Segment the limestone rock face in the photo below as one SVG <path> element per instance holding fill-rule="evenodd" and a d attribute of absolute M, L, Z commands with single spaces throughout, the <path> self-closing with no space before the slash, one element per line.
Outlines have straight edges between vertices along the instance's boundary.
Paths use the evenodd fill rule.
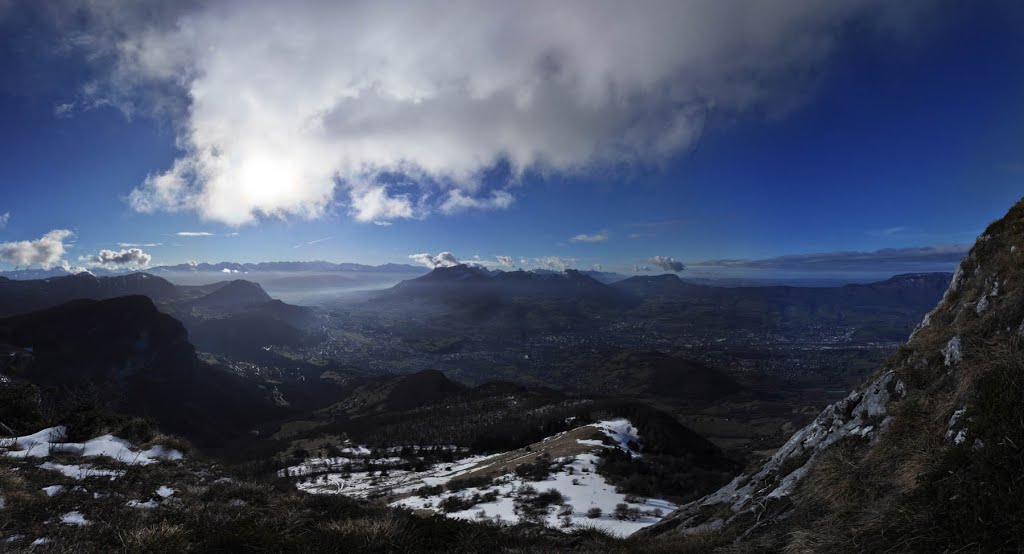
<path fill-rule="evenodd" d="M 996 415 L 1010 413 L 1017 418 L 1019 372 L 1024 372 L 1024 268 L 1019 253 L 1024 245 L 1024 204 L 1021 200 L 1003 218 L 991 224 L 960 263 L 942 300 L 923 320 L 904 345 L 861 386 L 840 401 L 826 408 L 813 422 L 798 431 L 756 471 L 738 477 L 718 491 L 684 506 L 644 533 L 698 534 L 714 531 L 750 548 L 803 552 L 856 549 L 879 539 L 883 548 L 910 549 L 907 535 L 919 541 L 936 534 L 936 519 L 925 521 L 920 514 L 937 502 L 945 504 L 933 514 L 973 513 L 958 502 L 973 502 L 979 495 L 958 495 L 956 490 L 937 496 L 925 491 L 946 490 L 949 475 L 963 468 L 963 475 L 982 475 L 971 483 L 982 490 L 981 498 L 1016 498 L 1017 491 L 1007 496 L 1006 489 L 985 489 L 993 482 L 979 468 L 1006 468 L 1005 460 L 1017 460 L 1016 441 L 1009 439 Z M 976 536 L 960 535 L 947 540 L 976 541 L 984 538 L 978 528 L 961 525 L 957 529 L 975 529 Z M 984 506 L 999 517 L 1007 517 L 1002 505 Z M 898 538 L 880 538 L 900 527 L 904 533 Z M 970 525 L 986 525 L 976 517 L 964 516 Z M 985 441 L 983 432 L 996 428 Z"/>
<path fill-rule="evenodd" d="M 753 517 L 770 502 L 782 500 L 791 494 L 813 465 L 819 453 L 844 437 L 855 436 L 871 441 L 875 440 L 891 421 L 887 414 L 890 400 L 905 393 L 906 388 L 893 371 L 887 371 L 864 387 L 852 392 L 844 399 L 827 407 L 812 423 L 797 432 L 755 474 L 739 476 L 720 490 L 700 500 L 683 507 L 659 524 L 660 529 L 679 528 L 683 530 L 713 530 L 735 521 L 745 515 Z M 720 505 L 727 505 L 730 512 L 726 516 L 708 520 L 702 515 Z"/>

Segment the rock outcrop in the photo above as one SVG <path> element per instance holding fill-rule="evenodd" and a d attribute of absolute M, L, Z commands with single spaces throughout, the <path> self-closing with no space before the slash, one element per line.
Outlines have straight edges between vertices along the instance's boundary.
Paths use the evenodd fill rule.
<path fill-rule="evenodd" d="M 903 346 L 861 387 L 823 411 L 811 424 L 800 430 L 755 472 L 740 476 L 716 492 L 680 508 L 646 533 L 716 536 L 733 550 L 806 552 L 827 551 L 911 551 L 956 550 L 985 551 L 1019 548 L 1024 540 L 1024 487 L 1019 475 L 1024 474 L 1024 249 L 1024 200 L 986 230 L 959 265 L 941 302 L 928 314 Z"/>

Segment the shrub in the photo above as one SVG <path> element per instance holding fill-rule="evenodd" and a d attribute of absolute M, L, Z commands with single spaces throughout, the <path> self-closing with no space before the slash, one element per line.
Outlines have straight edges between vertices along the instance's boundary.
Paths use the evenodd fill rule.
<path fill-rule="evenodd" d="M 136 418 L 132 418 L 117 431 L 115 435 L 137 445 L 148 443 L 156 436 L 156 432 L 155 425 L 149 419 Z"/>
<path fill-rule="evenodd" d="M 521 487 L 518 496 L 515 500 L 515 508 L 525 519 L 537 521 L 548 514 L 550 506 L 555 505 L 563 504 L 565 500 L 564 496 L 556 489 L 552 489 L 539 493 L 533 487 L 527 486 Z"/>
<path fill-rule="evenodd" d="M 586 513 L 586 517 L 591 519 L 595 519 L 599 518 L 603 515 L 603 511 L 598 507 L 591 507 Z"/>
<path fill-rule="evenodd" d="M 536 481 L 542 481 L 548 478 L 552 470 L 552 464 L 549 458 L 545 457 L 539 457 L 532 462 L 522 464 L 516 467 L 514 471 L 517 476 L 525 480 Z"/>
<path fill-rule="evenodd" d="M 627 503 L 620 503 L 615 506 L 614 516 L 616 519 L 634 521 L 638 519 L 642 516 L 642 512 L 639 509 L 630 507 Z"/>

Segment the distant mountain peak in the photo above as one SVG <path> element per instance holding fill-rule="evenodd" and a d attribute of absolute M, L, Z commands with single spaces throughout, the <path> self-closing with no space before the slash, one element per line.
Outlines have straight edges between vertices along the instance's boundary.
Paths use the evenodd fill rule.
<path fill-rule="evenodd" d="M 186 272 L 197 273 L 202 272 L 219 273 L 261 273 L 266 272 L 289 273 L 331 273 L 344 271 L 351 272 L 376 273 L 425 273 L 427 269 L 417 265 L 388 263 L 377 266 L 345 262 L 337 263 L 325 261 L 283 261 L 277 262 L 242 263 L 233 262 L 199 263 L 191 263 L 151 267 L 149 271 L 161 273 L 172 272 Z"/>
<path fill-rule="evenodd" d="M 266 303 L 272 300 L 269 294 L 257 283 L 245 280 L 232 280 L 225 285 L 205 296 L 194 301 L 194 305 L 208 307 L 238 307 Z"/>

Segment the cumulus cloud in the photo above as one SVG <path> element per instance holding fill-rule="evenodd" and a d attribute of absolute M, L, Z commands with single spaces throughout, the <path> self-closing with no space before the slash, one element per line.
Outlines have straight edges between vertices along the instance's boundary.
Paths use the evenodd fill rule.
<path fill-rule="evenodd" d="M 609 235 L 608 235 L 607 231 L 602 231 L 597 233 L 591 234 L 579 234 L 574 236 L 570 238 L 570 242 L 602 242 L 607 240 Z"/>
<path fill-rule="evenodd" d="M 494 260 L 482 258 L 480 255 L 474 255 L 471 259 L 467 260 L 466 259 L 460 260 L 460 263 L 476 266 L 489 269 L 496 268 L 506 268 L 515 266 L 515 260 L 510 256 L 504 256 L 500 255 L 494 256 Z"/>
<path fill-rule="evenodd" d="M 452 252 L 441 252 L 435 256 L 428 253 L 412 254 L 408 258 L 427 267 L 433 269 L 440 267 L 450 267 L 462 264 Z"/>
<path fill-rule="evenodd" d="M 506 163 L 514 179 L 527 171 L 572 172 L 625 163 L 654 164 L 694 143 L 712 111 L 723 114 L 780 113 L 806 92 L 841 31 L 857 23 L 860 29 L 901 28 L 888 24 L 918 2 L 783 0 L 631 2 L 458 0 L 444 3 L 444 20 L 436 26 L 438 4 L 392 0 L 320 1 L 224 0 L 156 7 L 163 20 L 130 21 L 129 13 L 149 13 L 142 9 L 109 10 L 103 1 L 84 3 L 108 29 L 79 42 L 102 54 L 90 59 L 116 60 L 108 77 L 90 84 L 90 95 L 111 103 L 177 106 L 181 155 L 170 167 L 154 172 L 129 195 L 130 204 L 139 212 L 194 210 L 205 218 L 239 226 L 265 216 L 317 217 L 329 210 L 339 189 L 352 201 L 352 214 L 362 222 L 412 217 L 422 203 L 424 212 L 506 208 L 513 200 L 504 183 L 485 191 L 480 176 L 498 163 Z M 402 198 L 382 189 L 378 177 L 391 171 L 411 176 L 420 187 Z M 137 99 L 143 93 L 160 98 L 144 102 Z"/>
<path fill-rule="evenodd" d="M 654 256 L 645 262 L 659 268 L 665 271 L 669 271 L 678 273 L 686 269 L 683 263 L 671 257 L 665 256 Z"/>
<path fill-rule="evenodd" d="M 1 215 L 0 216 L 0 228 L 4 228 L 6 226 L 10 219 L 10 212 L 6 212 Z"/>
<path fill-rule="evenodd" d="M 92 274 L 87 268 L 79 266 L 73 266 L 65 260 L 61 260 L 59 264 L 62 269 L 66 272 L 72 274 L 87 273 Z"/>
<path fill-rule="evenodd" d="M 359 221 L 365 222 L 386 223 L 389 219 L 412 218 L 415 214 L 414 204 L 409 196 L 404 194 L 396 195 L 390 195 L 386 186 L 363 186 L 352 189 L 349 194 L 351 203 L 351 214 Z"/>
<path fill-rule="evenodd" d="M 214 233 L 204 232 L 181 231 L 176 233 L 176 236 L 183 237 L 197 237 L 214 236 Z"/>
<path fill-rule="evenodd" d="M 647 265 L 638 264 L 633 266 L 633 271 L 638 273 L 643 272 L 649 272 L 651 268 Z"/>
<path fill-rule="evenodd" d="M 536 263 L 541 267 L 548 269 L 560 271 L 564 271 L 577 264 L 577 260 L 573 258 L 565 258 L 554 256 L 545 256 L 547 257 L 536 258 Z"/>
<path fill-rule="evenodd" d="M 866 252 L 846 251 L 791 255 L 762 259 L 746 260 L 740 259 L 703 261 L 692 265 L 709 268 L 732 268 L 810 271 L 928 271 L 951 270 L 971 248 L 967 243 L 904 248 L 890 248 Z"/>
<path fill-rule="evenodd" d="M 64 241 L 75 234 L 68 230 L 53 230 L 38 239 L 25 241 L 0 243 L 0 261 L 18 266 L 28 266 L 37 264 L 46 269 L 61 263 L 66 251 Z"/>
<path fill-rule="evenodd" d="M 80 261 L 86 262 L 94 266 L 107 266 L 140 268 L 148 266 L 153 257 L 139 248 L 130 248 L 118 251 L 102 249 L 97 255 L 79 257 Z"/>

